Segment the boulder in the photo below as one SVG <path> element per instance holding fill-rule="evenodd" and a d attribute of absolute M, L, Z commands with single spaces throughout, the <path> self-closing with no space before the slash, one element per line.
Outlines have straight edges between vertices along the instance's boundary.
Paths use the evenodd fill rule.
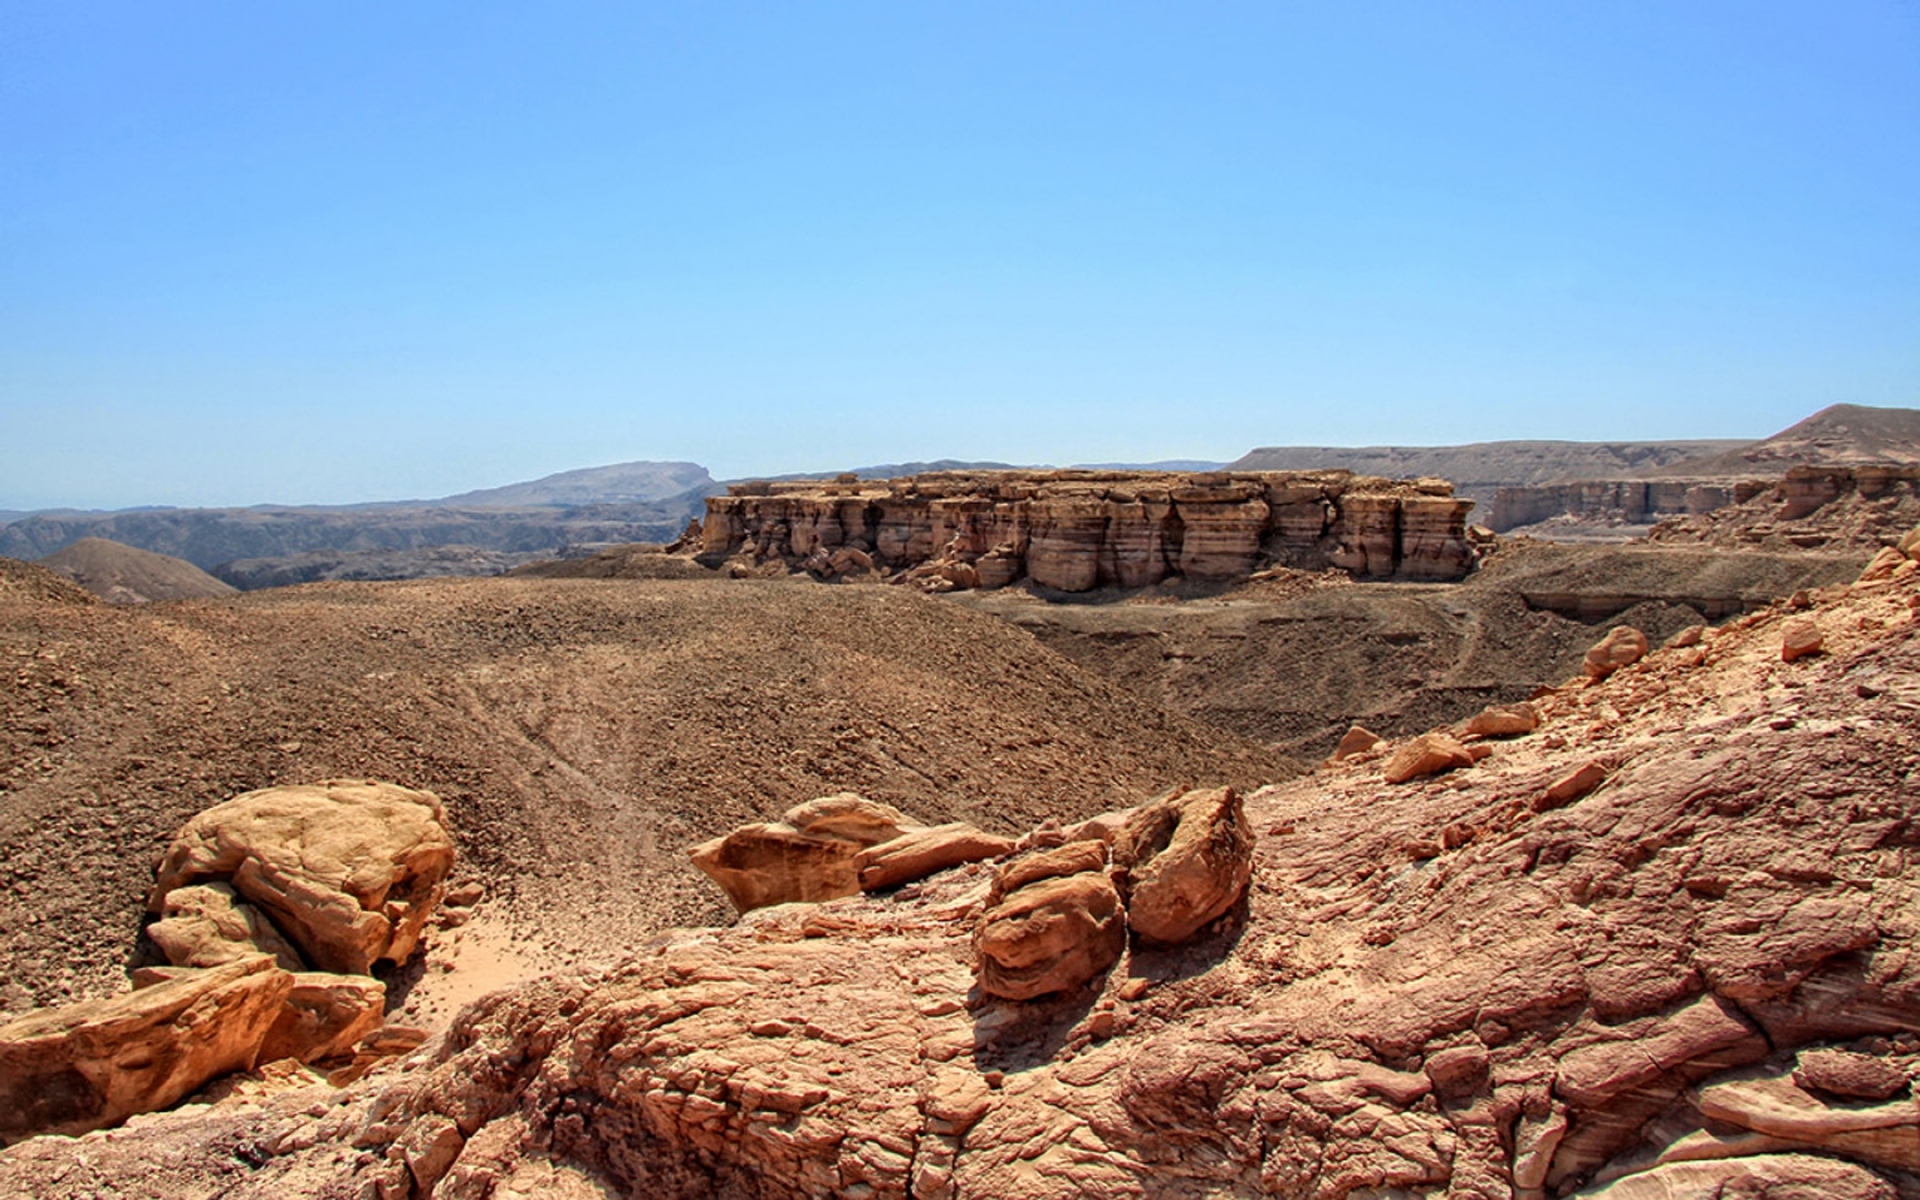
<path fill-rule="evenodd" d="M 1649 650 L 1649 640 L 1643 632 L 1630 626 L 1619 626 L 1609 632 L 1606 636 L 1587 651 L 1584 662 L 1585 673 L 1592 679 L 1603 679 L 1624 667 L 1639 661 Z"/>
<path fill-rule="evenodd" d="M 192 972 L 119 996 L 37 1011 L 0 1027 L 0 1140 L 11 1141 L 38 1134 L 78 1134 L 174 1104 L 217 1076 L 253 1068 L 264 1037 L 281 1012 L 295 980 L 265 955 Z"/>
<path fill-rule="evenodd" d="M 1126 920 L 1118 892 L 1103 870 L 1071 869 L 1105 862 L 1106 846 L 1097 842 L 1081 842 L 1034 854 L 1002 871 L 973 934 L 977 978 L 983 992 L 1003 999 L 1024 1000 L 1082 985 L 1110 968 L 1125 948 Z"/>
<path fill-rule="evenodd" d="M 1810 617 L 1799 617 L 1786 622 L 1783 627 L 1780 654 L 1782 661 L 1789 663 L 1820 652 L 1823 646 L 1823 636 L 1821 628 L 1815 619 Z"/>
<path fill-rule="evenodd" d="M 1540 719 L 1537 711 L 1531 703 L 1522 702 L 1514 704 L 1490 706 L 1468 720 L 1465 731 L 1469 737 L 1506 737 L 1529 733 L 1539 727 Z"/>
<path fill-rule="evenodd" d="M 1413 779 L 1438 774 L 1460 767 L 1473 765 L 1474 758 L 1470 751 L 1455 739 L 1443 733 L 1430 732 L 1414 739 L 1398 749 L 1389 757 L 1384 769 L 1384 777 L 1389 784 L 1405 783 Z"/>
<path fill-rule="evenodd" d="M 1342 760 L 1371 750 L 1381 742 L 1380 736 L 1359 725 L 1353 725 L 1342 737 L 1331 757 L 1336 761 Z"/>
<path fill-rule="evenodd" d="M 1014 852 L 1016 844 L 1013 839 L 987 834 L 967 823 L 953 823 L 910 832 L 856 853 L 853 863 L 861 888 L 868 891 L 897 886 L 963 863 L 1001 857 Z"/>
<path fill-rule="evenodd" d="M 173 966 L 200 968 L 216 966 L 264 953 L 273 958 L 282 969 L 295 972 L 306 969 L 298 954 L 257 908 L 238 900 L 231 887 L 221 882 L 175 888 L 162 900 L 162 918 L 145 930 Z"/>
<path fill-rule="evenodd" d="M 806 802 L 787 811 L 780 822 L 751 824 L 692 848 L 691 861 L 725 891 L 739 913 L 781 903 L 821 901 L 859 894 L 862 889 L 856 858 L 868 847 L 892 841 L 905 832 L 923 828 L 893 808 L 849 792 Z"/>
<path fill-rule="evenodd" d="M 1242 896 L 1251 877 L 1254 840 L 1240 799 L 1230 787 L 1187 792 L 1142 807 L 1131 818 L 1114 845 L 1113 860 L 1125 873 L 1128 923 L 1146 941 L 1170 944 L 1183 942 L 1230 909 Z"/>
<path fill-rule="evenodd" d="M 454 849 L 440 802 L 432 793 L 366 780 L 331 780 L 312 785 L 282 786 L 251 792 L 199 813 L 177 833 L 163 859 L 149 902 L 150 911 L 163 912 L 172 890 L 205 881 L 227 882 L 244 899 L 262 909 L 310 963 L 330 972 L 365 974 L 379 960 L 403 961 L 411 955 L 454 861 Z"/>
<path fill-rule="evenodd" d="M 387 987 L 381 981 L 365 976 L 302 971 L 293 976 L 293 986 L 279 1014 L 263 1040 L 257 1059 L 263 1063 L 288 1058 L 310 1063 L 350 1054 L 359 1041 L 382 1026 Z"/>

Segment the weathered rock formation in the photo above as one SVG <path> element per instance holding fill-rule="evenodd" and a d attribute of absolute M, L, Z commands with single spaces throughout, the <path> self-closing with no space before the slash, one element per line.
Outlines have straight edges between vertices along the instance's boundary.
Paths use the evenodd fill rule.
<path fill-rule="evenodd" d="M 1649 651 L 1649 640 L 1643 632 L 1630 626 L 1619 626 L 1609 632 L 1603 639 L 1588 650 L 1584 660 L 1584 670 L 1590 678 L 1603 679 L 1620 669 L 1639 661 Z"/>
<path fill-rule="evenodd" d="M 411 954 L 453 864 L 454 850 L 439 799 L 430 793 L 365 780 L 329 780 L 317 784 L 277 787 L 250 792 L 200 813 L 176 835 L 159 868 L 148 908 L 162 913 L 173 890 L 204 881 L 223 882 L 263 912 L 312 965 L 335 973 L 366 974 L 377 960 L 403 961 Z"/>
<path fill-rule="evenodd" d="M 216 1076 L 253 1067 L 264 1039 L 279 1017 L 293 988 L 293 977 L 262 955 L 193 972 L 121 996 L 39 1011 L 0 1027 L 0 1142 L 40 1133 L 80 1133 L 174 1103 Z"/>
<path fill-rule="evenodd" d="M 1107 847 L 1100 841 L 1079 841 L 1031 854 L 998 872 L 973 934 L 979 985 L 986 994 L 1018 1001 L 1079 987 L 1109 969 L 1120 957 L 1126 943 L 1127 923 L 1120 895 L 1106 871 Z"/>
<path fill-rule="evenodd" d="M 750 824 L 691 849 L 691 861 L 726 892 L 739 914 L 781 903 L 823 901 L 895 886 L 962 863 L 1003 856 L 1016 850 L 1015 840 L 983 832 L 964 822 L 926 827 L 891 807 L 850 792 L 808 801 L 788 810 L 780 821 Z"/>
<path fill-rule="evenodd" d="M 432 794 L 357 779 L 251 792 L 202 812 L 178 832 L 160 867 L 150 904 L 161 915 L 146 932 L 173 965 L 137 967 L 129 994 L 34 1012 L 0 1028 L 0 1141 L 34 1134 L 84 1132 L 172 1104 L 216 1077 L 286 1057 L 311 1063 L 356 1053 L 383 1025 L 386 985 L 363 974 L 376 959 L 409 955 L 443 888 L 453 853 L 439 802 Z M 324 964 L 357 963 L 362 974 L 306 971 L 301 952 Z M 296 936 L 284 937 L 276 919 Z"/>
<path fill-rule="evenodd" d="M 1218 580 L 1241 578 L 1262 566 L 1339 567 L 1368 578 L 1457 579 L 1470 570 L 1475 557 L 1464 526 L 1470 502 L 1455 499 L 1445 481 L 1394 482 L 1337 472 L 1286 473 L 1040 472 L 939 472 L 884 482 L 740 484 L 709 500 L 702 545 L 702 561 L 779 561 L 826 578 L 877 571 L 902 574 L 932 590 L 1000 587 L 1026 576 L 1039 586 L 1072 593 L 1106 586 L 1141 588 L 1171 578 Z"/>
<path fill-rule="evenodd" d="M 1113 844 L 1113 861 L 1123 875 L 1129 928 L 1148 942 L 1170 945 L 1184 942 L 1233 907 L 1245 892 L 1252 870 L 1253 839 L 1241 799 L 1230 787 L 1177 793 L 1142 807 L 1131 815 Z"/>

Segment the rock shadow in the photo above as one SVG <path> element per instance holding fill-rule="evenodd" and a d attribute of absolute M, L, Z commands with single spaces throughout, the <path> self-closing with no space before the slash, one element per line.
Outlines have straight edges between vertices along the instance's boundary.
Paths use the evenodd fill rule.
<path fill-rule="evenodd" d="M 1110 977 L 1110 971 L 1087 984 L 1062 992 L 1025 1001 L 1003 1000 L 986 996 L 976 987 L 969 993 L 969 1006 L 974 1008 L 974 1066 L 981 1072 L 1017 1073 L 1051 1062 L 1068 1042 L 1071 1034 L 1088 1017 Z"/>
<path fill-rule="evenodd" d="M 1134 938 L 1124 964 L 1128 979 L 1146 979 L 1152 986 L 1199 976 L 1226 961 L 1235 951 L 1249 926 L 1249 888 L 1227 912 L 1185 943 L 1171 946 L 1150 945 Z"/>
<path fill-rule="evenodd" d="M 387 959 L 377 960 L 371 972 L 374 978 L 385 984 L 386 991 L 383 1009 L 385 1015 L 390 1016 L 404 1006 L 411 992 L 425 977 L 427 970 L 426 940 L 422 938 L 414 952 L 405 962 L 397 963 Z"/>

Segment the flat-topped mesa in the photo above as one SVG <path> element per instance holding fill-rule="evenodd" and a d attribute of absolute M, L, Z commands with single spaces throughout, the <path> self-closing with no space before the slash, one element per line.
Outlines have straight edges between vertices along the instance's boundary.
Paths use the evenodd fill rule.
<path fill-rule="evenodd" d="M 884 481 L 745 483 L 708 500 L 700 556 L 711 563 L 744 556 L 758 562 L 782 561 L 826 578 L 873 571 L 901 574 L 931 590 L 1000 587 L 1026 576 L 1042 587 L 1068 592 L 1149 586 L 1172 577 L 1207 582 L 1241 578 L 1267 565 L 1306 569 L 1337 567 L 1367 579 L 1454 580 L 1471 571 L 1476 554 L 1464 527 L 1472 501 L 1457 499 L 1445 480 L 1394 481 L 1344 472 L 1214 472 L 1010 471 L 933 472 Z"/>

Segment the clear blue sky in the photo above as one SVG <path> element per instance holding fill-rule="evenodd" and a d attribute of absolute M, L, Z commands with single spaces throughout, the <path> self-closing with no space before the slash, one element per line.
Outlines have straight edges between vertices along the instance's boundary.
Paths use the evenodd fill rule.
<path fill-rule="evenodd" d="M 0 507 L 326 502 L 437 495 L 619 460 L 691 458 L 724 477 L 944 456 L 1037 462 L 1236 457 L 1256 445 L 1764 435 L 1834 401 L 1920 407 L 1920 2 L 1210 3 L 325 4 L 9 2 L 0 8 Z"/>

